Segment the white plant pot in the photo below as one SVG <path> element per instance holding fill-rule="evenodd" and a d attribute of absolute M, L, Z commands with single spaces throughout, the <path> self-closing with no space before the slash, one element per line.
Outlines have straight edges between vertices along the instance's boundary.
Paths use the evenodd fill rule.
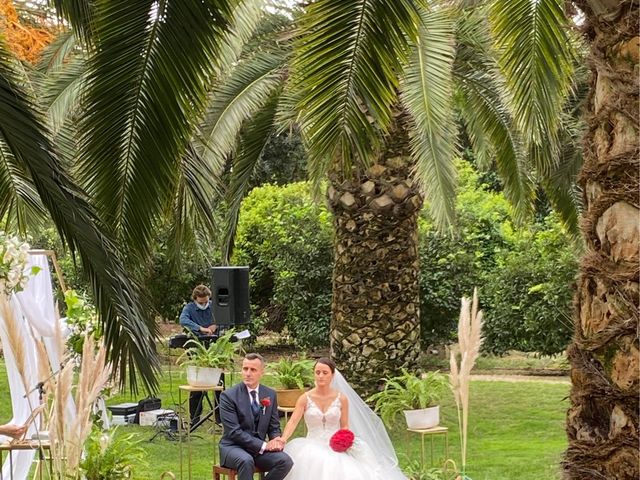
<path fill-rule="evenodd" d="M 223 370 L 219 368 L 200 367 L 192 366 L 187 366 L 187 383 L 192 386 L 197 387 L 217 386 L 220 380 Z"/>
<path fill-rule="evenodd" d="M 440 406 L 434 406 L 426 409 L 410 410 L 404 411 L 406 421 L 409 429 L 426 429 L 438 426 L 439 420 Z"/>

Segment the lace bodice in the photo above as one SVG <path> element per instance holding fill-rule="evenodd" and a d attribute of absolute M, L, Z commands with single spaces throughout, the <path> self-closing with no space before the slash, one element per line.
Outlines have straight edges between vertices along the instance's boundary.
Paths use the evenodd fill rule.
<path fill-rule="evenodd" d="M 341 408 L 340 393 L 330 405 L 324 413 L 317 404 L 313 400 L 307 393 L 307 403 L 304 418 L 308 431 L 307 438 L 328 438 L 340 428 Z"/>

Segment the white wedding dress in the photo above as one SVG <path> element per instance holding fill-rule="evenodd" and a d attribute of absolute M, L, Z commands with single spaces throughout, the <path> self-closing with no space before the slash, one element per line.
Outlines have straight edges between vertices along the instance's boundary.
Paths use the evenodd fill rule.
<path fill-rule="evenodd" d="M 324 413 L 308 394 L 304 419 L 308 432 L 306 437 L 293 439 L 286 444 L 284 451 L 289 454 L 295 464 L 284 480 L 388 480 L 388 476 L 384 474 L 384 469 L 378 462 L 376 457 L 367 443 L 357 436 L 352 447 L 343 453 L 335 452 L 329 445 L 330 438 L 340 428 L 341 404 L 340 393 Z"/>

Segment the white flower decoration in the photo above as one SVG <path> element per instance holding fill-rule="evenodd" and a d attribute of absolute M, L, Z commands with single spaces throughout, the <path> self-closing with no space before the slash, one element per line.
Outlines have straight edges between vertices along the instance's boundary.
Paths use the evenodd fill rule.
<path fill-rule="evenodd" d="M 30 276 L 35 274 L 40 269 L 36 266 L 29 269 L 28 254 L 30 247 L 28 243 L 21 241 L 17 236 L 10 237 L 0 230 L 0 258 L 2 259 L 0 263 L 0 294 L 10 295 L 14 292 L 23 290 L 28 282 Z"/>

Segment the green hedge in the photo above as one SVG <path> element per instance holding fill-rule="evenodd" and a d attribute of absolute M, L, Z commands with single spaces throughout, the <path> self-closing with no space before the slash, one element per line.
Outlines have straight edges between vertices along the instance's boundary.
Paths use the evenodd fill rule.
<path fill-rule="evenodd" d="M 455 234 L 443 235 L 435 231 L 426 213 L 420 218 L 421 300 L 422 342 L 426 344 L 454 341 L 461 296 L 471 294 L 475 285 L 479 287 L 482 306 L 485 312 L 485 349 L 497 353 L 513 349 L 551 354 L 563 350 L 570 337 L 572 282 L 576 272 L 579 249 L 562 229 L 554 215 L 516 230 L 512 225 L 509 205 L 501 194 L 493 191 L 467 163 L 459 162 L 459 191 L 457 199 L 457 226 Z M 258 325 L 280 331 L 285 324 L 299 346 L 326 346 L 328 342 L 331 294 L 332 250 L 331 216 L 324 206 L 313 202 L 306 182 L 280 187 L 269 185 L 254 189 L 242 205 L 234 262 L 251 266 L 251 294 Z"/>
<path fill-rule="evenodd" d="M 534 351 L 543 354 L 553 354 L 563 351 L 569 341 L 573 330 L 571 316 L 573 287 L 578 265 L 579 248 L 563 231 L 554 216 L 550 216 L 532 231 L 519 231 L 515 233 L 510 249 L 499 252 L 496 258 L 496 274 L 487 278 L 483 290 L 483 301 L 487 306 L 488 319 L 484 331 L 487 350 L 499 354 L 513 348 L 525 351 Z"/>
<path fill-rule="evenodd" d="M 486 185 L 480 183 L 480 178 L 467 163 L 460 162 L 458 168 L 458 192 L 456 204 L 456 229 L 451 235 L 444 235 L 433 228 L 425 209 L 420 222 L 420 243 L 419 247 L 420 259 L 421 313 L 422 339 L 425 344 L 454 341 L 455 339 L 461 297 L 471 295 L 474 287 L 483 286 L 486 273 L 495 269 L 496 253 L 509 248 L 504 232 L 509 227 L 510 221 L 508 204 L 502 195 L 486 190 Z"/>
<path fill-rule="evenodd" d="M 330 215 L 326 208 L 312 201 L 308 184 L 303 182 L 290 184 L 282 187 L 267 185 L 254 189 L 243 202 L 239 223 L 233 260 L 234 264 L 250 265 L 251 275 L 251 297 L 254 314 L 262 324 L 277 330 L 285 325 L 298 344 L 302 346 L 324 346 L 328 343 L 331 297 L 332 245 L 332 229 Z"/>

